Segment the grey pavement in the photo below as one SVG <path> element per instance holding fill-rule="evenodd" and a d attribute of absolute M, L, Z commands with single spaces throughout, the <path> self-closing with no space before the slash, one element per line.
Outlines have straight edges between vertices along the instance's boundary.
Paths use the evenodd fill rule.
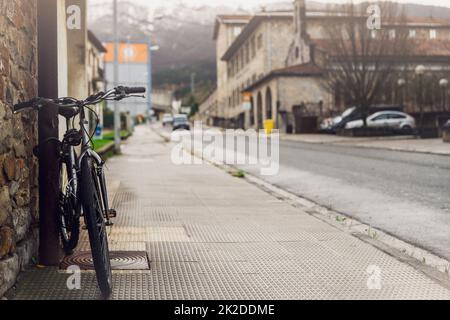
<path fill-rule="evenodd" d="M 374 137 L 344 137 L 326 134 L 300 134 L 296 135 L 282 135 L 281 140 L 288 141 L 306 143 L 316 144 L 339 145 L 343 146 L 386 150 L 433 154 L 440 155 L 450 155 L 450 143 L 446 143 L 441 139 L 417 139 L 413 136 Z"/>
<path fill-rule="evenodd" d="M 112 159 L 108 163 L 110 180 L 120 182 L 113 202 L 120 215 L 110 233 L 111 250 L 146 251 L 150 261 L 150 270 L 114 271 L 114 299 L 256 299 L 450 299 L 450 291 L 421 272 L 366 243 L 268 194 L 245 180 L 232 177 L 224 171 L 209 164 L 176 167 L 170 160 L 171 147 L 147 127 L 137 127 L 136 133 L 123 148 L 123 155 Z M 53 268 L 43 269 L 33 268 L 22 275 L 15 294 L 15 299 L 96 299 L 99 295 L 92 272 L 82 273 L 82 290 L 69 291 L 65 286 L 68 275 Z M 86 242 L 81 249 L 86 250 Z"/>
<path fill-rule="evenodd" d="M 341 145 L 316 144 L 288 141 L 282 141 L 280 145 L 280 173 L 275 176 L 261 178 L 274 185 L 354 218 L 413 244 L 424 248 L 442 257 L 450 259 L 450 204 L 449 200 L 450 184 L 450 158 L 446 156 L 374 149 L 364 149 Z M 246 171 L 259 176 L 257 168 L 243 167 Z"/>

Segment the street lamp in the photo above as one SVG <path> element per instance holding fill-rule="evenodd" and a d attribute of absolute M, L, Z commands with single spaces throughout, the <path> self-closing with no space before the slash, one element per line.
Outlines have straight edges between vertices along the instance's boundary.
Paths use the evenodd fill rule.
<path fill-rule="evenodd" d="M 400 78 L 399 80 L 398 78 L 397 84 L 400 90 L 400 103 L 403 110 L 404 107 L 404 89 L 406 84 L 406 80 L 402 78 Z"/>
<path fill-rule="evenodd" d="M 119 84 L 119 54 L 118 31 L 118 0 L 113 0 L 113 36 L 114 56 L 113 79 L 114 85 L 116 88 Z M 120 154 L 121 148 L 121 134 L 120 136 L 121 128 L 121 123 L 119 105 L 117 101 L 114 101 L 114 132 L 115 152 Z"/>
<path fill-rule="evenodd" d="M 161 48 L 160 47 L 156 45 L 152 45 L 151 40 L 150 40 L 148 44 L 148 90 L 147 97 L 148 103 L 147 114 L 148 124 L 151 124 L 152 110 L 152 95 L 153 87 L 152 82 L 153 84 L 152 73 L 152 52 L 157 51 Z"/>
<path fill-rule="evenodd" d="M 426 69 L 424 65 L 419 65 L 415 68 L 415 72 L 419 79 L 419 102 L 420 116 L 419 131 L 419 135 L 422 136 L 424 115 L 423 108 L 424 108 L 423 103 L 423 77 L 425 73 Z"/>
<path fill-rule="evenodd" d="M 439 86 L 440 86 L 442 90 L 443 104 L 443 111 L 447 111 L 447 90 L 449 83 L 450 82 L 446 79 L 444 78 L 439 81 Z"/>

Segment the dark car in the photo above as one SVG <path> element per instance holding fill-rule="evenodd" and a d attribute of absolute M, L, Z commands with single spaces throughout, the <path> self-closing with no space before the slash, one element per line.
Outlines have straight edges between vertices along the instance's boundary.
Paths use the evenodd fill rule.
<path fill-rule="evenodd" d="M 346 110 L 341 116 L 341 120 L 333 126 L 332 131 L 336 132 L 341 129 L 344 129 L 348 123 L 353 121 L 360 120 L 364 118 L 364 113 L 362 107 L 353 107 Z M 398 105 L 373 105 L 368 108 L 365 116 L 367 117 L 375 113 L 385 111 L 395 111 L 402 112 L 403 108 Z"/>
<path fill-rule="evenodd" d="M 179 130 L 190 130 L 190 125 L 188 119 L 189 118 L 185 115 L 175 115 L 173 119 L 173 129 L 174 131 Z"/>

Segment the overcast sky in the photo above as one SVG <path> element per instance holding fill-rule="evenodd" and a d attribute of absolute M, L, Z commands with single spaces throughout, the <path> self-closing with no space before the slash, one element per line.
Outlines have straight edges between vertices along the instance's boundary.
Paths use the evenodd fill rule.
<path fill-rule="evenodd" d="M 164 6 L 164 4 L 170 6 L 177 3 L 182 2 L 192 4 L 201 4 L 218 5 L 222 5 L 239 7 L 254 7 L 260 4 L 275 2 L 289 2 L 289 0 L 133 0 L 142 3 L 152 4 L 156 4 L 159 6 Z M 397 0 L 398 2 L 409 3 L 414 3 L 428 5 L 434 5 L 441 6 L 450 7 L 450 0 Z M 346 2 L 349 0 L 315 0 L 319 2 L 330 3 L 339 3 Z M 354 0 L 357 2 L 359 0 Z"/>

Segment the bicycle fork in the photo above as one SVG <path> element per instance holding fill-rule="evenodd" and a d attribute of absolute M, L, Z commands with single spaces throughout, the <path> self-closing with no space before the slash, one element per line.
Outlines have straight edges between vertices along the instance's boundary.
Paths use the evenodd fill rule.
<path fill-rule="evenodd" d="M 112 223 L 111 218 L 116 218 L 117 214 L 116 210 L 112 209 L 109 207 L 109 203 L 106 185 L 106 180 L 104 172 L 104 162 L 102 162 L 99 166 L 98 164 L 96 175 L 97 173 L 98 180 L 100 183 L 100 188 L 102 196 L 103 206 L 104 211 L 103 214 L 106 220 L 106 225 L 109 226 L 113 226 L 113 221 Z"/>

